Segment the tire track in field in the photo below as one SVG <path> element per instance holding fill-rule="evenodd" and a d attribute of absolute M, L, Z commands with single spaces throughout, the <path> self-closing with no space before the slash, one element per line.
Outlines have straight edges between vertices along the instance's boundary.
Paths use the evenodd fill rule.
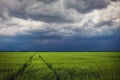
<path fill-rule="evenodd" d="M 22 67 L 18 69 L 18 71 L 14 73 L 9 77 L 7 78 L 9 79 L 3 79 L 6 80 L 16 80 L 16 79 L 20 74 L 24 72 L 27 67 L 31 65 L 33 57 L 34 57 L 36 53 L 33 54 L 33 55 L 29 57 L 29 60 L 25 63 L 24 63 Z"/>
<path fill-rule="evenodd" d="M 56 80 L 60 80 L 60 78 L 55 69 L 53 68 L 51 63 L 46 62 L 42 56 L 38 53 L 39 58 L 43 61 L 48 68 L 53 72 L 56 78 Z"/>

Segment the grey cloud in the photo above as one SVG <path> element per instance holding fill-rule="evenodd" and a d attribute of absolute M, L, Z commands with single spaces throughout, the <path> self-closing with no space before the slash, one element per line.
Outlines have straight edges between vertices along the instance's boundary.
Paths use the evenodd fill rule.
<path fill-rule="evenodd" d="M 54 22 L 52 21 L 56 22 L 54 21 L 59 22 L 66 22 L 77 21 L 78 19 L 78 15 L 77 17 L 78 13 L 74 10 L 70 9 L 66 9 L 62 1 L 63 0 L 56 0 L 58 1 L 52 0 L 53 1 L 47 0 L 42 1 L 44 0 L 11 0 L 11 2 L 9 2 L 6 0 L 0 0 L 0 9 L 7 9 L 11 16 L 13 16 L 26 19 L 29 18 L 37 20 L 40 20 L 48 22 Z"/>
<path fill-rule="evenodd" d="M 82 20 L 83 16 L 82 13 L 86 13 L 86 14 L 93 10 L 98 9 L 106 8 L 110 3 L 110 0 L 98 0 L 100 1 L 96 0 L 11 0 L 10 2 L 6 0 L 0 0 L 0 8 L 3 8 L 8 9 L 9 12 L 11 16 L 13 16 L 26 19 L 30 18 L 35 20 L 39 20 L 47 22 L 57 22 L 55 23 L 62 22 L 74 22 Z"/>
<path fill-rule="evenodd" d="M 35 16 L 33 17 L 38 16 L 40 16 L 40 20 L 43 16 L 43 18 L 46 17 L 44 18 L 48 17 L 48 20 L 50 17 L 50 19 L 55 21 L 57 20 L 53 20 L 57 17 L 58 20 L 63 21 L 61 20 L 66 21 L 75 21 L 79 20 L 78 14 L 79 15 L 75 10 L 71 9 L 66 9 L 64 3 L 63 2 L 65 1 L 59 0 L 54 2 L 53 2 L 49 4 L 45 4 L 41 2 L 36 3 L 27 7 L 26 10 L 27 14 L 31 16 Z"/>
<path fill-rule="evenodd" d="M 4 8 L 8 9 L 10 11 L 19 11 L 19 10 L 22 6 L 21 2 L 18 0 L 9 0 L 11 1 L 5 0 L 0 0 L 0 7 L 1 9 Z"/>
<path fill-rule="evenodd" d="M 94 26 L 97 27 L 101 27 L 107 25 L 107 26 L 112 27 L 113 25 L 113 21 L 111 20 L 107 20 L 109 21 L 104 21 L 100 22 Z"/>
<path fill-rule="evenodd" d="M 45 4 L 49 4 L 55 1 L 58 1 L 56 0 L 39 0 L 37 1 L 41 1 L 45 3 Z"/>
<path fill-rule="evenodd" d="M 73 8 L 77 10 L 78 12 L 83 13 L 87 13 L 95 9 L 101 9 L 107 7 L 110 3 L 110 1 L 108 0 L 66 0 L 66 4 L 68 8 Z"/>
<path fill-rule="evenodd" d="M 49 0 L 44 0 L 46 1 L 40 0 L 11 0 L 11 2 L 14 2 L 9 4 L 10 3 L 6 0 L 1 0 L 2 3 L 0 3 L 0 16 L 1 16 L 0 20 L 3 21 L 0 24 L 5 27 L 10 27 L 6 29 L 1 29 L 0 34 L 6 34 L 2 32 L 5 32 L 6 30 L 7 34 L 5 35 L 21 33 L 26 33 L 26 31 L 31 31 L 48 29 L 52 29 L 56 30 L 55 34 L 59 34 L 65 36 L 65 37 L 68 36 L 78 35 L 83 36 L 99 36 L 104 34 L 108 35 L 110 33 L 111 35 L 111 30 L 116 24 L 117 26 L 120 21 L 119 18 L 119 3 L 117 2 L 113 3 L 115 4 L 110 4 L 109 0 L 98 0 L 100 1 L 92 0 L 55 0 L 57 1 L 53 0 L 49 2 Z M 79 13 L 81 12 L 76 11 L 77 9 L 75 8 L 79 8 L 83 10 L 80 11 L 85 11 L 86 13 L 84 14 Z M 6 5 L 2 5 L 3 2 Z M 109 28 L 109 26 L 112 26 L 112 28 Z M 16 5 L 11 5 L 11 4 L 15 4 Z M 6 18 L 6 20 L 2 19 L 5 18 Z M 114 24 L 116 21 L 116 23 L 114 26 Z M 78 31 L 75 30 L 79 29 L 78 30 Z M 110 12 L 112 11 L 113 13 Z M 115 21 L 114 23 L 113 20 Z"/>
<path fill-rule="evenodd" d="M 9 18 L 9 13 L 8 9 L 4 8 L 0 8 L 0 18 L 1 20 L 5 20 Z"/>
<path fill-rule="evenodd" d="M 112 0 L 110 1 L 117 2 L 115 1 L 120 1 L 120 0 Z"/>

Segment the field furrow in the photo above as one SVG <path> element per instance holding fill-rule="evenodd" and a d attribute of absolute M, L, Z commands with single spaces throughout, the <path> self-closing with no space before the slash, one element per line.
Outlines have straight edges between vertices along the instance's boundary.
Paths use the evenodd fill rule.
<path fill-rule="evenodd" d="M 35 52 L 0 52 L 0 80 L 120 80 L 120 56 L 120 52 Z"/>
<path fill-rule="evenodd" d="M 35 53 L 32 56 L 29 57 L 29 60 L 27 62 L 23 64 L 23 66 L 22 67 L 18 69 L 18 71 L 15 72 L 15 73 L 11 74 L 11 76 L 8 77 L 8 79 L 6 79 L 6 80 L 16 80 L 16 79 L 20 74 L 22 74 L 28 66 L 30 66 L 32 62 L 32 60 L 35 55 Z M 5 79 L 4 80 L 5 80 Z"/>
<path fill-rule="evenodd" d="M 39 57 L 46 65 L 50 70 L 54 73 L 56 80 L 60 80 L 60 78 L 56 70 L 53 68 L 51 63 L 46 62 L 42 56 L 41 57 L 40 53 L 38 53 Z"/>

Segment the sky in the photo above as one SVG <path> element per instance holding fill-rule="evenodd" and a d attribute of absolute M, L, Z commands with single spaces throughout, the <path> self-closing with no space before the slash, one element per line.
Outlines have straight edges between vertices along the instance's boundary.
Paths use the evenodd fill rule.
<path fill-rule="evenodd" d="M 120 0 L 8 0 L 0 0 L 0 51 L 120 51 Z"/>

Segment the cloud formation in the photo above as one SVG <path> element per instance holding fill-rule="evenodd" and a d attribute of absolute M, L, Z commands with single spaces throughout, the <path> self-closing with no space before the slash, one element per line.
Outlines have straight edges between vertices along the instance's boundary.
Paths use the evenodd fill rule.
<path fill-rule="evenodd" d="M 33 38 L 31 42 L 33 41 L 38 42 L 42 40 L 43 42 L 47 42 L 59 40 L 65 40 L 65 41 L 69 40 L 85 38 L 92 38 L 106 36 L 108 39 L 108 37 L 115 38 L 119 38 L 120 33 L 120 1 L 118 0 L 9 0 L 11 1 L 5 0 L 0 0 L 0 36 L 14 37 L 23 36 L 24 38 L 31 37 Z M 0 37 L 1 38 L 7 38 L 5 37 Z"/>
<path fill-rule="evenodd" d="M 1 24 L 0 33 L 2 35 L 17 35 L 17 33 L 21 34 L 26 33 L 33 30 L 33 31 L 37 30 L 50 29 L 56 30 L 59 34 L 68 35 L 76 35 L 75 33 L 79 33 L 80 30 L 80 35 L 87 36 L 95 36 L 103 34 L 110 34 L 112 29 L 118 28 L 120 25 L 120 9 L 119 11 L 120 6 L 120 2 L 112 2 L 109 0 L 98 0 L 100 1 L 93 0 L 89 1 L 89 0 L 65 0 L 58 0 L 54 1 L 54 0 L 49 3 L 49 0 L 44 0 L 46 1 L 40 0 L 29 0 L 31 1 L 25 0 L 11 0 L 11 2 L 9 2 L 6 0 L 0 0 L 0 14 L 1 12 L 0 21 L 1 21 L 0 24 Z M 94 4 L 92 5 L 90 4 L 94 2 Z M 86 11 L 84 13 L 84 15 L 82 11 Z M 77 32 L 76 31 L 75 29 L 77 29 Z M 78 9 L 80 8 L 82 8 L 82 9 Z"/>

